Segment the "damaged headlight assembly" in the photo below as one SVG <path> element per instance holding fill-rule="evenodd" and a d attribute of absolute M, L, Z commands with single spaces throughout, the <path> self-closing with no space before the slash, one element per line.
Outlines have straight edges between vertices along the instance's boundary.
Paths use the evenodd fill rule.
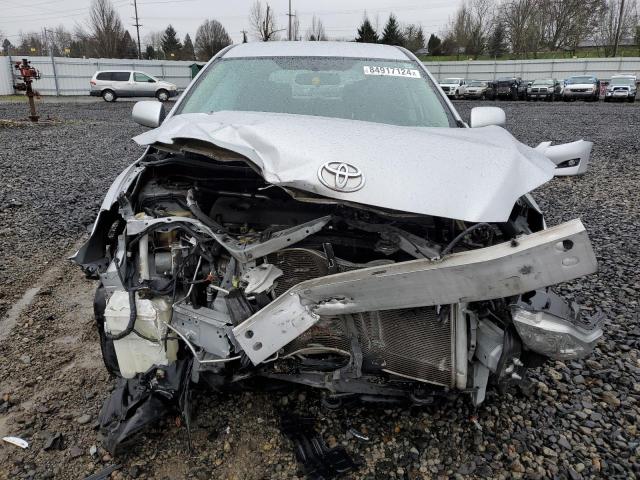
<path fill-rule="evenodd" d="M 559 360 L 569 360 L 581 358 L 590 354 L 603 333 L 600 326 L 604 319 L 602 315 L 597 315 L 590 317 L 570 306 L 554 293 L 536 292 L 530 301 L 521 300 L 511 308 L 512 317 L 516 329 L 524 345 L 531 350 L 543 356 Z M 540 299 L 544 299 L 544 303 L 534 310 L 534 304 L 540 303 Z"/>

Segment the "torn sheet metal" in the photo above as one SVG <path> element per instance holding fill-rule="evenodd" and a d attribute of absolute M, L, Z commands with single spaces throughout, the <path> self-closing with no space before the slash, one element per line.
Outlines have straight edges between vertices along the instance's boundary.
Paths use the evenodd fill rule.
<path fill-rule="evenodd" d="M 396 210 L 475 222 L 506 222 L 517 199 L 553 178 L 555 165 L 543 154 L 519 142 L 503 128 L 492 126 L 474 129 L 405 127 L 358 121 L 286 114 L 225 111 L 208 114 L 180 114 L 167 119 L 162 126 L 133 138 L 139 145 L 171 145 L 175 148 L 193 143 L 202 151 L 202 142 L 229 151 L 246 158 L 257 167 L 266 181 L 272 184 L 339 200 Z M 319 172 L 327 162 L 346 162 L 368 180 L 361 188 L 341 190 L 341 178 L 335 171 L 333 188 L 326 187 L 327 178 L 319 179 Z"/>
<path fill-rule="evenodd" d="M 418 260 L 403 262 L 381 267 L 372 267 L 304 281 L 295 286 L 248 319 L 233 329 L 235 337 L 254 364 L 260 363 L 312 326 L 323 315 L 339 315 L 370 311 L 461 303 L 508 297 L 597 272 L 597 263 L 586 231 L 580 220 L 574 220 L 549 229 L 521 237 L 514 241 L 485 248 L 452 254 L 440 261 Z"/>

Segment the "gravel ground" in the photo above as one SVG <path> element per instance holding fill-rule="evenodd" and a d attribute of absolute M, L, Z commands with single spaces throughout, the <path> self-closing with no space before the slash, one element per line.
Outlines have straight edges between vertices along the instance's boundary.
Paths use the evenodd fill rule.
<path fill-rule="evenodd" d="M 427 408 L 398 408 L 355 405 L 347 411 L 331 412 L 321 409 L 319 392 L 297 389 L 285 394 L 252 393 L 224 396 L 203 392 L 196 394 L 192 452 L 188 451 L 185 431 L 175 419 L 167 419 L 140 439 L 139 445 L 116 460 L 123 466 L 111 478 L 296 479 L 297 468 L 290 445 L 277 428 L 278 413 L 285 410 L 318 417 L 318 428 L 330 445 L 342 444 L 363 466 L 349 478 L 365 479 L 478 478 L 635 478 L 640 476 L 640 443 L 637 429 L 640 411 L 639 307 L 640 275 L 636 267 L 640 244 L 640 206 L 638 201 L 640 105 L 619 104 L 498 102 L 507 112 L 509 131 L 530 146 L 545 140 L 564 142 L 584 138 L 595 141 L 591 170 L 583 177 L 558 178 L 534 192 L 551 226 L 580 216 L 590 234 L 600 265 L 600 273 L 562 286 L 562 293 L 591 309 L 602 309 L 608 317 L 604 339 L 591 357 L 581 362 L 553 362 L 533 372 L 534 390 L 528 397 L 516 392 L 502 396 L 490 391 L 486 402 L 476 411 L 464 400 Z M 81 478 L 114 462 L 100 447 L 95 428 L 96 415 L 112 384 L 102 366 L 91 311 L 92 284 L 64 260 L 94 217 L 102 194 L 120 169 L 138 156 L 140 149 L 127 139 L 142 130 L 129 120 L 131 103 L 43 104 L 42 111 L 64 122 L 46 127 L 0 127 L 0 160 L 5 184 L 0 194 L 0 309 L 7 309 L 32 286 L 33 302 L 16 318 L 17 323 L 0 345 L 0 435 L 19 435 L 32 443 L 27 451 L 0 443 L 0 478 Z M 24 105 L 0 103 L 0 119 L 21 117 Z M 363 443 L 347 433 L 351 425 L 371 438 Z M 463 102 L 456 104 L 465 118 L 477 103 Z"/>

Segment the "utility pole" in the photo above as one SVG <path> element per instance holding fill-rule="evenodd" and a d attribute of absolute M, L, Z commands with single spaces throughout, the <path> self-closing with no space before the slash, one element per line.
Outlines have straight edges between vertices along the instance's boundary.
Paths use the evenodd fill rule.
<path fill-rule="evenodd" d="M 137 33 L 138 58 L 138 59 L 142 59 L 141 47 L 140 34 L 140 30 L 141 24 L 139 24 L 139 20 L 137 6 L 137 0 L 133 0 L 134 4 L 135 18 L 135 22 L 134 26 L 136 27 Z"/>
<path fill-rule="evenodd" d="M 287 17 L 288 15 L 288 40 L 292 42 L 292 16 L 293 18 L 291 0 L 289 0 L 288 5 L 288 7 L 289 5 Z"/>
<path fill-rule="evenodd" d="M 621 24 L 623 19 L 625 0 L 621 0 L 620 4 L 620 8 L 616 30 L 614 45 L 613 55 L 611 56 L 616 57 L 617 55 L 620 37 L 621 28 Z"/>

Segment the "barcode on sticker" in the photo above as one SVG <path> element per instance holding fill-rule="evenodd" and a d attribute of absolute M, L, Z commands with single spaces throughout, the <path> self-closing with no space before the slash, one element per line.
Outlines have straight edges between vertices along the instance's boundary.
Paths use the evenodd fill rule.
<path fill-rule="evenodd" d="M 364 74 L 366 75 L 389 76 L 400 77 L 417 78 L 421 78 L 420 72 L 418 70 L 398 67 L 370 66 L 364 66 Z"/>

